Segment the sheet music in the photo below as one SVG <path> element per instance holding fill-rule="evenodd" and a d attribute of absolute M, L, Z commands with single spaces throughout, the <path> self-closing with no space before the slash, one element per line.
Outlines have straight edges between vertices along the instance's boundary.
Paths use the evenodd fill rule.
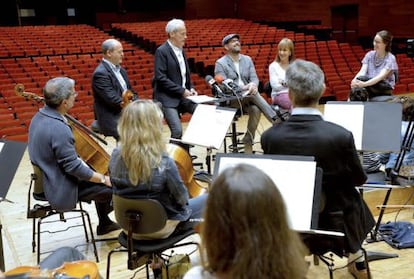
<path fill-rule="evenodd" d="M 252 158 L 246 157 L 227 157 L 224 155 L 215 158 L 219 160 L 218 173 L 229 167 L 242 163 L 251 164 L 265 172 L 275 183 L 283 198 L 287 209 L 289 223 L 291 228 L 298 231 L 309 231 L 311 228 L 314 194 L 316 167 L 316 161 L 280 160 L 256 157 Z"/>
<path fill-rule="evenodd" d="M 227 132 L 236 112 L 236 109 L 230 108 L 219 107 L 212 105 L 199 104 L 194 112 L 182 138 L 182 142 L 211 148 L 219 149 L 223 142 Z"/>
<path fill-rule="evenodd" d="M 195 95 L 193 96 L 189 96 L 185 98 L 189 99 L 195 103 L 199 103 L 198 104 L 202 103 L 206 103 L 213 102 L 217 100 L 218 99 L 207 95 Z"/>
<path fill-rule="evenodd" d="M 354 138 L 355 146 L 357 150 L 362 150 L 363 121 L 364 113 L 364 106 L 362 102 L 354 102 L 350 105 L 352 103 L 347 103 L 335 103 L 333 104 L 329 103 L 325 105 L 324 112 L 324 119 L 342 126 L 353 133 Z"/>

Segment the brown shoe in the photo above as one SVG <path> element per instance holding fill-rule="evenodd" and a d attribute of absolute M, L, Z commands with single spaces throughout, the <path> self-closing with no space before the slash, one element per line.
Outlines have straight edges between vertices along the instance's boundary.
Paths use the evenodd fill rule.
<path fill-rule="evenodd" d="M 353 278 L 360 279 L 368 279 L 368 270 L 366 269 L 358 270 L 356 267 L 356 263 L 354 262 L 348 265 L 348 269 L 349 273 L 350 273 L 355 277 Z M 371 277 L 370 277 L 371 279 L 373 278 Z"/>
<path fill-rule="evenodd" d="M 246 143 L 244 145 L 244 153 L 247 154 L 252 154 L 253 152 L 253 148 L 252 144 Z"/>

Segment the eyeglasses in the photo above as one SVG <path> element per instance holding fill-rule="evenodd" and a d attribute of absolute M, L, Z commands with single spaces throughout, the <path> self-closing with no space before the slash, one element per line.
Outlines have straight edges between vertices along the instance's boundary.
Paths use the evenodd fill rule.
<path fill-rule="evenodd" d="M 76 92 L 72 92 L 70 95 L 70 97 L 73 96 L 76 98 L 78 95 L 78 93 Z"/>

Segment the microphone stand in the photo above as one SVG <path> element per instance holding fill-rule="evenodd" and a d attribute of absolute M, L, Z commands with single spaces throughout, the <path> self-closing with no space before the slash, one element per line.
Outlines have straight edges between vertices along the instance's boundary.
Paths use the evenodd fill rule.
<path fill-rule="evenodd" d="M 401 185 L 397 180 L 399 177 L 407 179 L 411 177 L 404 176 L 399 174 L 399 172 L 403 163 L 406 152 L 411 149 L 412 144 L 414 139 L 414 125 L 413 121 L 414 115 L 410 115 L 408 123 L 407 128 L 404 135 L 399 154 L 398 153 L 397 159 L 390 173 L 391 183 L 393 185 Z M 397 187 L 388 187 L 382 206 L 380 208 L 380 212 L 375 226 L 373 230 L 370 234 L 370 239 L 366 239 L 369 243 L 382 240 L 380 236 L 378 231 L 390 196 L 392 189 Z M 375 252 L 368 252 L 367 255 L 369 261 L 384 259 L 393 258 L 398 257 L 398 254 L 394 254 Z"/>
<path fill-rule="evenodd" d="M 414 125 L 413 121 L 414 115 L 411 115 L 408 122 L 407 128 L 404 135 L 399 154 L 398 155 L 395 164 L 390 173 L 391 183 L 397 185 L 401 184 L 396 180 L 400 177 L 406 179 L 410 179 L 410 177 L 405 176 L 398 174 L 402 166 L 406 152 L 411 149 L 412 144 L 414 139 Z M 383 204 L 381 207 L 377 222 L 373 232 L 371 234 L 371 239 L 377 240 L 379 226 L 380 226 L 391 192 L 392 188 L 389 188 L 384 199 Z"/>

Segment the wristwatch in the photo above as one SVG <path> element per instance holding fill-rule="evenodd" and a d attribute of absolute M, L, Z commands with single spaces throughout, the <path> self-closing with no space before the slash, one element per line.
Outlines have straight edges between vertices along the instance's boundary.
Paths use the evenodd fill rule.
<path fill-rule="evenodd" d="M 100 183 L 105 184 L 106 180 L 105 177 L 106 176 L 102 174 L 101 180 Z"/>

